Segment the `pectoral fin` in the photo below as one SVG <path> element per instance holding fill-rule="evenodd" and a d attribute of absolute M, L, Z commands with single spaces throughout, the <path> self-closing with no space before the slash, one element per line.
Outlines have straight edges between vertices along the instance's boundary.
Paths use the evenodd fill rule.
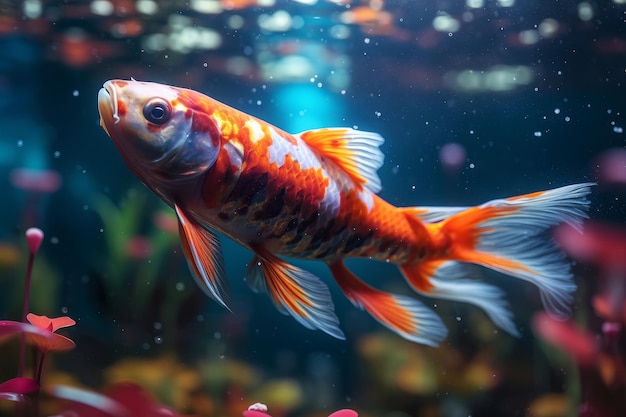
<path fill-rule="evenodd" d="M 175 204 L 175 208 L 179 223 L 179 229 L 182 247 L 190 269 L 196 281 L 205 293 L 225 307 L 230 310 L 227 304 L 229 297 L 228 285 L 225 279 L 224 261 L 219 238 L 214 234 L 189 218 L 179 206 Z"/>
<path fill-rule="evenodd" d="M 246 279 L 251 288 L 256 292 L 268 293 L 278 310 L 293 317 L 300 323 L 310 329 L 319 329 L 338 339 L 346 339 L 339 326 L 339 322 L 334 313 L 334 308 L 328 288 L 319 278 L 309 272 L 289 264 L 263 248 L 253 248 L 256 254 L 248 268 Z"/>

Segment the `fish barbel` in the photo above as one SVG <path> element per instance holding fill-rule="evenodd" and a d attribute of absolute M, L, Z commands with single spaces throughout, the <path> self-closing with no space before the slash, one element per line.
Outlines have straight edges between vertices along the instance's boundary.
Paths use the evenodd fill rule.
<path fill-rule="evenodd" d="M 228 308 L 228 292 L 218 231 L 254 252 L 245 279 L 254 291 L 267 293 L 277 308 L 309 328 L 322 330 L 337 338 L 344 339 L 327 286 L 317 276 L 286 261 L 283 257 L 324 261 L 344 294 L 356 306 L 370 313 L 376 320 L 408 340 L 435 346 L 444 339 L 448 331 L 438 315 L 416 298 L 380 291 L 355 276 L 343 263 L 346 258 L 364 258 L 396 264 L 409 285 L 421 295 L 470 303 L 482 309 L 498 327 L 513 335 L 519 335 L 502 291 L 493 285 L 473 279 L 467 264 L 477 264 L 537 285 L 545 308 L 554 315 L 567 316 L 575 287 L 568 262 L 545 231 L 563 221 L 580 229 L 589 203 L 590 182 L 491 201 L 474 207 L 396 207 L 376 195 L 382 187 L 376 171 L 383 165 L 382 136 L 348 128 L 324 128 L 291 134 L 195 91 L 149 82 L 115 80 L 107 81 L 97 96 L 101 122 L 132 174 L 174 209 L 178 218 L 181 241 L 193 277 L 207 294 Z"/>

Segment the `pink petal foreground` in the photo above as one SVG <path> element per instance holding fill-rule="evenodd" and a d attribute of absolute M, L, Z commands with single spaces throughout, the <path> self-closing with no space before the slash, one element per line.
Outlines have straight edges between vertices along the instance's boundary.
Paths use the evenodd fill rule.
<path fill-rule="evenodd" d="M 39 386 L 35 380 L 31 378 L 19 377 L 21 378 L 14 378 L 6 381 L 0 385 L 0 393 L 13 394 L 26 394 L 38 391 L 39 390 Z"/>
<path fill-rule="evenodd" d="M 334 412 L 327 417 L 358 417 L 358 413 L 355 411 L 351 409 L 341 409 Z"/>
<path fill-rule="evenodd" d="M 577 327 L 572 322 L 555 320 L 546 313 L 537 313 L 533 319 L 533 328 L 540 337 L 551 344 L 566 352 L 576 361 L 582 365 L 588 366 L 596 363 L 598 356 L 598 349 L 593 335 Z"/>
<path fill-rule="evenodd" d="M 77 417 L 182 417 L 173 410 L 158 403 L 147 391 L 137 384 L 129 382 L 122 382 L 111 385 L 103 393 L 99 393 L 78 388 L 62 385 L 55 385 L 50 392 L 52 396 L 70 401 L 63 415 L 71 413 Z"/>
<path fill-rule="evenodd" d="M 243 413 L 242 413 L 244 417 L 271 417 L 270 415 L 262 411 L 252 409 L 251 411 L 250 409 L 243 411 Z"/>
<path fill-rule="evenodd" d="M 0 343 L 9 337 L 23 333 L 29 333 L 41 335 L 46 335 L 48 332 L 37 327 L 27 323 L 5 320 L 0 320 Z"/>
<path fill-rule="evenodd" d="M 75 348 L 75 343 L 71 340 L 63 336 L 57 334 L 50 331 L 27 323 L 4 320 L 0 322 L 0 342 L 12 336 L 20 334 L 24 334 L 28 342 L 36 345 L 39 350 L 45 353 L 51 350 L 69 350 Z"/>
<path fill-rule="evenodd" d="M 51 390 L 51 396 L 69 401 L 73 403 L 69 406 L 67 411 L 73 412 L 75 416 L 86 417 L 132 417 L 129 411 L 116 401 L 104 395 L 91 391 L 86 390 L 79 388 L 62 385 L 56 385 Z"/>
<path fill-rule="evenodd" d="M 595 222 L 586 223 L 582 234 L 577 231 L 574 227 L 566 224 L 557 227 L 554 235 L 556 240 L 559 244 L 569 255 L 578 260 L 593 263 L 603 267 L 607 270 L 626 270 L 626 237 L 626 231 L 623 227 Z"/>

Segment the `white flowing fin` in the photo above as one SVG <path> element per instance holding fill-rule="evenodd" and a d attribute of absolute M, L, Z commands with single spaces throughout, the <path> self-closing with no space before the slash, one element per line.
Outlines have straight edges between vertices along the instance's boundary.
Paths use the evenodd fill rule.
<path fill-rule="evenodd" d="M 482 309 L 493 322 L 501 329 L 518 338 L 520 334 L 513 321 L 513 315 L 505 298 L 505 293 L 495 286 L 472 279 L 474 274 L 470 265 L 452 261 L 445 261 L 435 268 L 430 278 L 430 287 L 424 291 L 424 287 L 416 290 L 422 294 L 431 297 L 463 302 L 474 305 Z"/>
<path fill-rule="evenodd" d="M 417 216 L 421 221 L 429 223 L 435 223 L 444 220 L 449 217 L 453 215 L 461 212 L 468 209 L 470 207 L 411 207 L 404 210 L 410 210 L 414 216 Z"/>

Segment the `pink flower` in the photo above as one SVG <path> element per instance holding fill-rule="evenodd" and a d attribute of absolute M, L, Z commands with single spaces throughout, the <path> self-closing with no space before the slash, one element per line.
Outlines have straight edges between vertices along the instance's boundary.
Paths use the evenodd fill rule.
<path fill-rule="evenodd" d="M 69 338 L 53 333 L 60 328 L 72 326 L 76 323 L 74 320 L 66 316 L 51 319 L 46 316 L 39 316 L 32 313 L 27 314 L 27 320 L 34 326 L 47 332 L 45 338 L 38 334 L 30 333 L 27 334 L 27 340 L 37 346 L 39 350 L 43 353 L 53 350 L 63 351 L 64 350 L 70 350 L 75 347 L 75 343 Z"/>
<path fill-rule="evenodd" d="M 51 319 L 45 316 L 38 316 L 31 313 L 27 316 L 31 324 L 20 322 L 4 320 L 0 322 L 0 342 L 14 335 L 24 334 L 27 341 L 35 345 L 44 354 L 52 350 L 70 350 L 75 347 L 75 343 L 70 339 L 61 335 L 54 333 L 58 328 L 66 327 L 75 324 L 74 320 L 68 317 L 62 317 Z"/>

